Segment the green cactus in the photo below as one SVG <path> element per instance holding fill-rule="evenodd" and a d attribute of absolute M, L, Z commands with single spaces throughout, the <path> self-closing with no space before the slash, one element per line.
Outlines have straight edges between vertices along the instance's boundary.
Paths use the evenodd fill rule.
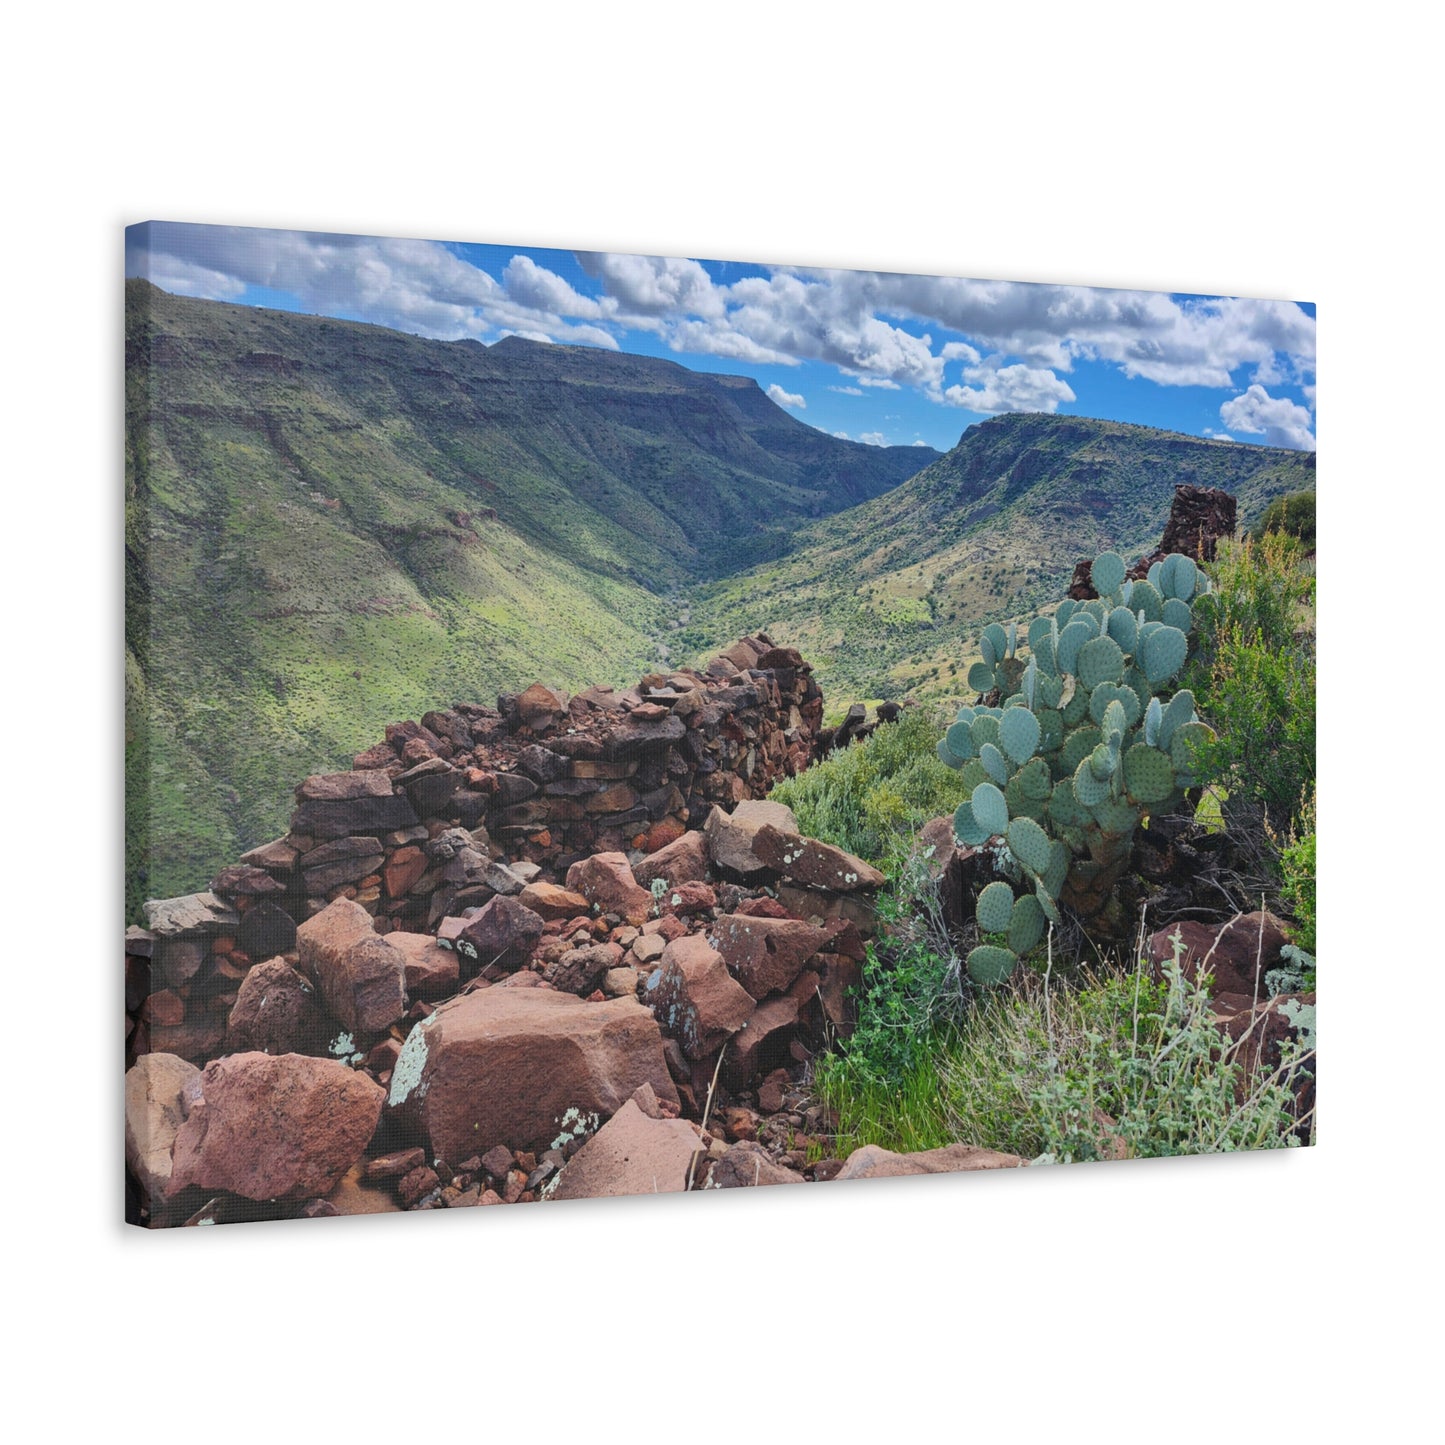
<path fill-rule="evenodd" d="M 987 885 L 978 895 L 975 911 L 976 920 L 981 933 L 1006 933 L 1009 929 L 1015 904 L 1012 890 L 1006 882 L 996 881 Z"/>
<path fill-rule="evenodd" d="M 1192 560 L 1177 554 L 1151 567 L 1148 580 L 1130 581 L 1118 556 L 1107 552 L 1094 560 L 1094 584 L 1101 597 L 1081 604 L 1064 598 L 1052 617 L 1035 617 L 1027 626 L 989 624 L 980 642 L 983 675 L 969 679 L 980 693 L 998 688 L 1004 707 L 963 709 L 938 746 L 941 760 L 959 770 L 967 801 L 954 816 L 959 842 L 978 847 L 1002 837 L 1004 872 L 1027 891 L 1005 911 L 1007 884 L 990 884 L 985 933 L 1009 933 L 1009 949 L 986 945 L 969 955 L 969 974 L 978 981 L 1000 982 L 1039 940 L 1046 922 L 1059 922 L 1062 901 L 1106 937 L 1119 923 L 1111 912 L 1113 891 L 1129 865 L 1136 828 L 1152 812 L 1168 811 L 1198 779 L 1200 743 L 1212 735 L 1195 716 L 1193 696 L 1185 689 L 1169 694 L 1168 685 L 1187 661 L 1194 615 L 1189 602 L 1209 585 Z"/>
<path fill-rule="evenodd" d="M 1011 949 L 990 945 L 982 945 L 970 951 L 966 963 L 968 974 L 974 982 L 984 986 L 1002 984 L 1011 976 L 1018 962 L 1018 957 Z"/>

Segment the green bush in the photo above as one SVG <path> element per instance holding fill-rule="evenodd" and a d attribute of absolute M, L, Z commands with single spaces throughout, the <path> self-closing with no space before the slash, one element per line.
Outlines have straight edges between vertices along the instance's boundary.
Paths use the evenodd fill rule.
<path fill-rule="evenodd" d="M 1294 943 L 1310 955 L 1316 954 L 1316 815 L 1315 802 L 1312 796 L 1299 812 L 1298 829 L 1281 849 L 1281 866 L 1283 878 L 1281 897 L 1295 919 Z"/>
<path fill-rule="evenodd" d="M 776 785 L 769 797 L 792 808 L 803 834 L 834 844 L 877 864 L 887 859 L 894 840 L 936 815 L 953 811 L 964 796 L 957 773 L 941 764 L 935 753 L 939 722 L 928 708 L 906 708 L 894 723 L 881 725 L 867 738 L 836 751 L 801 774 Z"/>
<path fill-rule="evenodd" d="M 1266 508 L 1253 534 L 1256 540 L 1263 539 L 1268 533 L 1279 532 L 1298 539 L 1310 550 L 1314 550 L 1316 539 L 1316 495 L 1312 490 L 1275 498 Z"/>
<path fill-rule="evenodd" d="M 1184 978 L 1178 950 L 1157 984 L 1145 976 L 1142 963 L 1133 975 L 1090 984 L 1080 990 L 1050 988 L 1047 980 L 981 998 L 939 1059 L 944 1109 L 951 1138 L 1051 1162 L 1206 1153 L 1291 1146 L 1297 1142 L 1292 1107 L 1296 1077 L 1313 1059 L 1306 1043 L 1289 1045 L 1278 1069 L 1258 1062 L 1248 1073 L 1232 1040 L 1213 1021 L 1208 991 Z"/>
<path fill-rule="evenodd" d="M 1236 815 L 1245 804 L 1258 807 L 1279 832 L 1290 828 L 1314 786 L 1316 661 L 1313 622 L 1315 578 L 1300 541 L 1277 532 L 1225 548 L 1213 569 L 1214 590 L 1197 605 L 1200 655 L 1189 677 L 1201 713 L 1218 735 L 1201 753 L 1207 775 L 1224 783 Z"/>

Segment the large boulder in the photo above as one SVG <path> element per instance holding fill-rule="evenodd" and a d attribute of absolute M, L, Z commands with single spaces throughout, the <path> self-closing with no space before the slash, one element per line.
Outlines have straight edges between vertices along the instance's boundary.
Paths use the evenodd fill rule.
<path fill-rule="evenodd" d="M 867 1179 L 941 1173 L 1016 1168 L 1025 1164 L 1021 1157 L 958 1143 L 933 1150 L 902 1154 L 871 1145 L 854 1151 L 836 1176 L 837 1180 Z"/>
<path fill-rule="evenodd" d="M 254 1200 L 303 1200 L 327 1194 L 361 1157 L 375 1131 L 386 1093 L 366 1075 L 332 1060 L 292 1054 L 277 1057 L 254 1052 L 231 1055 L 208 1064 L 200 1080 L 201 1098 L 194 1102 L 176 1138 L 170 1195 L 192 1183 L 208 1190 L 227 1190 Z"/>
<path fill-rule="evenodd" d="M 391 1108 L 425 1132 L 432 1154 L 454 1164 L 500 1144 L 525 1151 L 561 1147 L 611 1117 L 642 1084 L 650 1084 L 659 1098 L 677 1104 L 678 1096 L 664 1059 L 660 1029 L 650 1012 L 629 998 L 592 1003 L 547 988 L 493 988 L 448 1001 L 412 1030 L 393 1069 L 390 1091 Z"/>
<path fill-rule="evenodd" d="M 456 951 L 482 969 L 493 966 L 506 970 L 516 970 L 526 962 L 543 931 L 543 919 L 515 897 L 502 895 L 491 899 L 468 923 L 455 939 Z"/>
<path fill-rule="evenodd" d="M 201 1070 L 180 1057 L 166 1053 L 152 1053 L 139 1058 L 125 1076 L 124 1089 L 126 1163 L 151 1208 L 164 1201 L 172 1175 L 172 1152 L 177 1134 L 183 1126 L 192 1100 L 200 1095 Z"/>
<path fill-rule="evenodd" d="M 756 1007 L 753 999 L 731 976 L 721 955 L 700 935 L 685 935 L 668 944 L 658 965 L 645 977 L 642 998 L 650 1006 L 663 1029 L 681 1043 L 684 1053 L 693 1060 L 704 1058 L 747 1023 Z"/>
<path fill-rule="evenodd" d="M 385 1029 L 406 1011 L 405 956 L 374 931 L 372 916 L 356 902 L 343 898 L 333 902 L 296 931 L 300 964 L 315 976 L 326 1009 L 350 1032 L 374 1033 Z"/>
<path fill-rule="evenodd" d="M 1218 995 L 1243 995 L 1251 999 L 1265 996 L 1264 977 L 1269 970 L 1279 966 L 1281 948 L 1289 940 L 1284 922 L 1270 913 L 1256 911 L 1246 915 L 1237 915 L 1223 924 L 1211 926 L 1192 921 L 1172 924 L 1155 932 L 1148 941 L 1148 956 L 1157 967 L 1173 957 L 1173 935 L 1179 932 L 1183 946 L 1183 972 L 1191 980 L 1204 973 L 1213 976 L 1212 991 Z"/>
<path fill-rule="evenodd" d="M 753 851 L 767 866 L 788 879 L 811 888 L 843 893 L 880 888 L 885 881 L 884 875 L 869 863 L 837 847 L 765 824 L 758 830 L 753 841 Z"/>
<path fill-rule="evenodd" d="M 261 1052 L 275 1055 L 319 1052 L 325 1043 L 326 1022 L 309 981 L 283 958 L 276 957 L 254 966 L 241 983 L 228 1020 L 226 1048 L 230 1052 Z"/>
<path fill-rule="evenodd" d="M 430 1000 L 443 998 L 456 991 L 460 973 L 458 956 L 454 950 L 441 947 L 432 935 L 395 931 L 386 935 L 386 942 L 403 955 L 405 988 L 409 997 Z"/>
<path fill-rule="evenodd" d="M 731 971 L 746 991 L 757 1001 L 788 988 L 803 970 L 805 963 L 833 936 L 829 930 L 798 920 L 731 914 L 719 918 L 709 936 Z"/>
<path fill-rule="evenodd" d="M 679 1192 L 686 1188 L 689 1167 L 702 1146 L 694 1126 L 680 1119 L 651 1118 L 630 1098 L 563 1168 L 551 1198 L 561 1200 L 609 1196 Z"/>
<path fill-rule="evenodd" d="M 619 852 L 602 852 L 578 861 L 567 870 L 567 888 L 581 894 L 602 913 L 620 916 L 628 925 L 639 926 L 649 919 L 654 901 L 650 892 L 639 886 L 624 854 Z"/>
<path fill-rule="evenodd" d="M 654 880 L 660 878 L 673 887 L 686 882 L 706 882 L 708 877 L 710 861 L 707 837 L 701 831 L 689 831 L 642 859 L 633 869 L 637 882 L 646 889 Z"/>
<path fill-rule="evenodd" d="M 730 815 L 715 806 L 703 826 L 714 864 L 745 881 L 767 873 L 770 868 L 754 850 L 753 843 L 760 829 L 768 825 L 784 833 L 795 834 L 798 826 L 792 811 L 783 804 L 761 800 L 749 800 L 738 803 Z"/>

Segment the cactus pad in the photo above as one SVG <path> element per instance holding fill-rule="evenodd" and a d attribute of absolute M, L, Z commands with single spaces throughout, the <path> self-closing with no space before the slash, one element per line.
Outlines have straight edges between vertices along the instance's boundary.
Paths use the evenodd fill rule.
<path fill-rule="evenodd" d="M 1193 560 L 1185 554 L 1175 553 L 1165 558 L 1161 566 L 1158 589 L 1164 598 L 1187 601 L 1194 595 L 1197 569 Z"/>
<path fill-rule="evenodd" d="M 1147 582 L 1157 590 L 1160 587 L 1163 568 L 1163 563 L 1160 561 L 1152 564 L 1147 571 Z"/>
<path fill-rule="evenodd" d="M 1056 610 L 1055 618 L 1056 626 L 1060 629 L 1065 627 L 1077 608 L 1077 602 L 1071 598 L 1065 598 L 1059 604 Z"/>
<path fill-rule="evenodd" d="M 1040 753 L 1055 753 L 1062 744 L 1064 733 L 1063 721 L 1059 712 L 1051 708 L 1042 708 L 1036 712 L 1040 725 L 1041 734 L 1039 748 Z"/>
<path fill-rule="evenodd" d="M 1031 650 L 1037 651 L 1041 638 L 1052 638 L 1053 626 L 1051 618 L 1041 616 L 1033 619 L 1027 630 L 1027 640 Z"/>
<path fill-rule="evenodd" d="M 1056 709 L 1062 699 L 1064 683 L 1062 678 L 1041 670 L 1037 678 L 1034 705 L 1037 710 Z"/>
<path fill-rule="evenodd" d="M 1077 658 L 1077 676 L 1082 685 L 1091 691 L 1102 682 L 1118 683 L 1123 674 L 1125 663 L 1124 654 L 1118 643 L 1111 636 L 1100 636 L 1089 641 L 1080 648 Z"/>
<path fill-rule="evenodd" d="M 1003 790 L 1010 817 L 1028 816 L 1042 822 L 1045 816 L 1045 806 L 1043 801 L 1030 797 L 1025 791 L 1021 782 L 1021 773 L 1014 773 Z"/>
<path fill-rule="evenodd" d="M 1040 906 L 1048 921 L 1056 925 L 1061 924 L 1061 915 L 1054 898 L 1047 891 L 1041 878 L 1036 883 L 1035 894 Z"/>
<path fill-rule="evenodd" d="M 1095 558 L 1091 568 L 1091 578 L 1094 588 L 1102 595 L 1109 595 L 1117 592 L 1125 579 L 1126 568 L 1124 562 L 1116 553 L 1107 552 Z"/>
<path fill-rule="evenodd" d="M 1060 827 L 1073 827 L 1083 822 L 1085 816 L 1075 798 L 1072 780 L 1066 777 L 1055 784 L 1048 805 L 1048 814 L 1051 821 Z"/>
<path fill-rule="evenodd" d="M 950 751 L 961 763 L 975 756 L 976 750 L 972 736 L 970 724 L 966 722 L 955 722 L 946 732 L 945 741 Z"/>
<path fill-rule="evenodd" d="M 961 844 L 974 847 L 982 846 L 993 835 L 980 827 L 976 820 L 970 802 L 960 804 L 954 815 L 954 831 L 957 841 Z"/>
<path fill-rule="evenodd" d="M 1117 697 L 1110 701 L 1104 711 L 1104 717 L 1101 728 L 1104 741 L 1116 747 L 1128 728 L 1128 712 L 1124 704 Z"/>
<path fill-rule="evenodd" d="M 1004 933 L 1008 931 L 1014 906 L 1014 897 L 1011 887 L 1006 882 L 997 881 L 989 883 L 979 894 L 976 903 L 976 919 L 979 929 L 985 933 Z"/>
<path fill-rule="evenodd" d="M 1105 835 L 1124 836 L 1132 833 L 1140 819 L 1141 811 L 1138 807 L 1126 801 L 1110 798 L 1093 809 L 1094 820 Z"/>
<path fill-rule="evenodd" d="M 983 629 L 982 640 L 988 642 L 993 648 L 996 663 L 1005 659 L 1009 654 L 1007 636 L 1002 626 L 997 623 L 990 623 Z"/>
<path fill-rule="evenodd" d="M 983 664 L 991 668 L 997 664 L 1001 659 L 994 647 L 991 639 L 985 634 L 980 638 L 979 647 Z"/>
<path fill-rule="evenodd" d="M 1062 889 L 1067 876 L 1070 857 L 1068 849 L 1062 841 L 1056 839 L 1050 842 L 1048 863 L 1039 876 L 1041 883 L 1048 894 L 1056 898 Z"/>
<path fill-rule="evenodd" d="M 1137 613 L 1143 612 L 1144 621 L 1161 621 L 1163 599 L 1155 585 L 1147 581 L 1137 582 L 1131 595 L 1130 606 Z"/>
<path fill-rule="evenodd" d="M 1056 650 L 1056 664 L 1060 673 L 1075 673 L 1077 669 L 1077 660 L 1080 648 L 1094 637 L 1088 623 L 1081 617 L 1074 617 L 1060 634 Z"/>
<path fill-rule="evenodd" d="M 1178 629 L 1183 632 L 1189 632 L 1193 624 L 1192 610 L 1188 603 L 1176 598 L 1168 598 L 1164 602 L 1160 618 L 1164 624 Z"/>
<path fill-rule="evenodd" d="M 971 801 L 974 818 L 979 828 L 984 830 L 987 837 L 1004 834 L 1009 824 L 1007 805 L 1002 792 L 992 783 L 984 783 L 975 788 Z"/>
<path fill-rule="evenodd" d="M 1069 700 L 1065 702 L 1060 710 L 1064 723 L 1069 726 L 1076 726 L 1087 717 L 1090 695 L 1088 691 L 1076 683 Z"/>
<path fill-rule="evenodd" d="M 1042 637 L 1033 647 L 1033 657 L 1037 662 L 1043 675 L 1047 677 L 1057 677 L 1059 671 L 1056 659 L 1056 635 L 1051 631 Z"/>
<path fill-rule="evenodd" d="M 1088 763 L 1091 772 L 1096 779 L 1105 780 L 1111 778 L 1118 768 L 1119 757 L 1116 745 L 1111 746 L 1107 740 L 1098 744 L 1090 755 Z"/>
<path fill-rule="evenodd" d="M 1129 748 L 1124 759 L 1125 782 L 1129 796 L 1137 802 L 1148 804 L 1161 803 L 1173 792 L 1175 784 L 1174 770 L 1168 754 L 1143 742 Z"/>
<path fill-rule="evenodd" d="M 1009 849 L 1024 867 L 1035 873 L 1042 873 L 1049 863 L 1049 839 L 1040 824 L 1031 818 L 1023 817 L 1012 820 L 1009 824 L 1006 835 Z"/>
<path fill-rule="evenodd" d="M 1164 709 L 1159 732 L 1158 746 L 1164 749 L 1170 749 L 1176 730 L 1184 724 L 1195 720 L 1194 697 L 1190 689 L 1182 689 L 1177 692 Z"/>
<path fill-rule="evenodd" d="M 1017 764 L 1023 764 L 1035 755 L 1041 735 L 1040 725 L 1035 715 L 1024 706 L 1006 711 L 1000 722 L 1000 743 L 1004 752 Z"/>
<path fill-rule="evenodd" d="M 1137 643 L 1137 620 L 1134 613 L 1126 607 L 1120 606 L 1111 611 L 1108 622 L 1108 633 L 1124 652 L 1133 653 Z"/>
<path fill-rule="evenodd" d="M 963 765 L 960 774 L 959 784 L 962 791 L 970 797 L 973 790 L 979 783 L 990 781 L 988 772 L 977 758 L 972 758 Z"/>
<path fill-rule="evenodd" d="M 1045 930 L 1046 921 L 1043 909 L 1034 895 L 1025 894 L 1014 903 L 1008 929 L 1008 945 L 1013 952 L 1020 955 L 1027 953 L 1038 944 Z"/>
<path fill-rule="evenodd" d="M 1108 683 L 1101 683 L 1092 693 L 1090 699 L 1089 714 L 1095 723 L 1103 726 L 1107 708 L 1113 702 L 1119 702 L 1123 710 L 1124 728 L 1132 727 L 1139 717 L 1142 708 L 1137 693 L 1129 686 L 1118 686 Z"/>
<path fill-rule="evenodd" d="M 1009 776 L 1009 768 L 1002 752 L 993 743 L 984 743 L 980 749 L 979 760 L 988 774 L 991 781 L 1001 788 L 1006 783 Z"/>
<path fill-rule="evenodd" d="M 1018 781 L 1024 795 L 1037 802 L 1047 801 L 1052 788 L 1052 781 L 1048 765 L 1043 758 L 1036 756 L 1027 762 L 1016 775 Z"/>
<path fill-rule="evenodd" d="M 1091 756 L 1080 762 L 1073 775 L 1072 785 L 1076 800 L 1081 808 L 1091 809 L 1104 801 L 1110 794 L 1108 777 L 1100 778 L 1095 774 L 1091 765 Z"/>
<path fill-rule="evenodd" d="M 968 673 L 967 682 L 970 689 L 981 694 L 990 692 L 995 684 L 994 672 L 991 666 L 984 662 L 972 664 Z"/>
<path fill-rule="evenodd" d="M 1172 626 L 1162 626 L 1145 640 L 1142 650 L 1143 670 L 1150 683 L 1157 686 L 1175 675 L 1183 665 L 1187 657 L 1188 647 L 1187 639 L 1182 631 Z"/>
<path fill-rule="evenodd" d="M 970 980 L 981 986 L 991 986 L 1003 984 L 1013 973 L 1018 961 L 1016 955 L 1009 949 L 991 945 L 982 945 L 969 952 L 966 965 Z"/>
<path fill-rule="evenodd" d="M 991 713 L 981 713 L 974 718 L 970 726 L 973 741 L 976 749 L 981 748 L 984 743 L 998 743 L 998 718 Z"/>
<path fill-rule="evenodd" d="M 1151 697 L 1144 719 L 1144 740 L 1147 745 L 1152 746 L 1160 745 L 1159 740 L 1159 735 L 1163 712 L 1163 708 L 1158 697 Z"/>
<path fill-rule="evenodd" d="M 1064 741 L 1061 753 L 1061 765 L 1071 773 L 1076 769 L 1080 762 L 1087 758 L 1097 744 L 1101 741 L 1102 733 L 1098 727 L 1087 726 L 1078 728 L 1069 733 Z"/>
<path fill-rule="evenodd" d="M 1196 786 L 1203 761 L 1199 755 L 1200 747 L 1214 737 L 1213 731 L 1201 722 L 1186 722 L 1176 729 L 1170 745 L 1170 757 L 1175 771 L 1176 783 L 1181 787 Z"/>

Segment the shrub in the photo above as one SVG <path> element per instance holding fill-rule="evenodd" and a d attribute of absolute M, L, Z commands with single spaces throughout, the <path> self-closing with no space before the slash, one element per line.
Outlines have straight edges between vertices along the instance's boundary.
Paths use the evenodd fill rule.
<path fill-rule="evenodd" d="M 1256 540 L 1262 540 L 1268 533 L 1279 532 L 1299 540 L 1310 550 L 1314 550 L 1316 538 L 1316 494 L 1312 490 L 1275 498 L 1266 508 L 1253 534 Z"/>
<path fill-rule="evenodd" d="M 1283 878 L 1281 897 L 1295 919 L 1294 943 L 1311 956 L 1316 953 L 1316 804 L 1312 795 L 1300 808 L 1296 827 L 1281 851 L 1281 866 Z"/>
<path fill-rule="evenodd" d="M 1048 980 L 1030 981 L 1015 991 L 991 993 L 978 1003 L 940 1058 L 944 1110 L 953 1139 L 1053 1162 L 1208 1153 L 1295 1145 L 1294 1084 L 1312 1062 L 1312 1040 L 1287 1045 L 1280 1066 L 1243 1063 L 1244 1050 L 1213 1022 L 1208 991 L 1183 976 L 1178 943 L 1174 958 L 1165 964 L 1163 982 L 1151 982 L 1140 960 L 1133 975 L 1090 984 L 1080 990 L 1050 989 Z"/>
<path fill-rule="evenodd" d="M 1200 656 L 1189 677 L 1201 711 L 1215 729 L 1216 739 L 1201 751 L 1201 764 L 1208 777 L 1225 782 L 1236 823 L 1250 807 L 1261 810 L 1278 831 L 1292 828 L 1303 800 L 1313 793 L 1315 774 L 1315 652 L 1312 614 L 1316 582 L 1299 540 L 1273 532 L 1258 542 L 1248 541 L 1223 548 L 1214 569 L 1214 589 L 1198 606 Z"/>
<path fill-rule="evenodd" d="M 939 723 L 928 708 L 906 708 L 894 723 L 881 725 L 867 738 L 836 751 L 792 779 L 784 780 L 771 791 L 770 798 L 791 807 L 804 834 L 833 844 L 878 864 L 887 859 L 893 841 L 940 813 L 952 812 L 964 796 L 957 773 L 945 767 L 934 754 Z"/>

